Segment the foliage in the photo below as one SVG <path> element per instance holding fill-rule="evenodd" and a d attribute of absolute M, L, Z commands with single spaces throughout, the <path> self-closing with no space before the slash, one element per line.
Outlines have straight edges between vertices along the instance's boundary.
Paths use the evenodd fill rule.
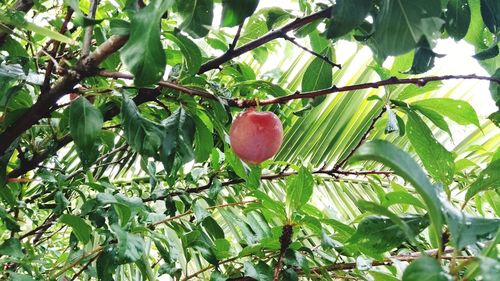
<path fill-rule="evenodd" d="M 173 0 L 62 1 L 0 0 L 0 251 L 0 280 L 341 280 L 494 280 L 498 277 L 500 229 L 500 137 L 498 126 L 500 99 L 500 2 L 495 0 L 419 0 L 293 1 Z M 231 150 L 228 133 L 232 121 L 245 107 L 275 112 L 283 124 L 285 139 L 277 156 L 258 165 L 247 165 Z M 444 42 L 473 45 L 474 57 L 487 75 L 473 75 L 462 69 L 446 74 L 433 65 L 447 58 L 435 48 Z M 478 84 L 490 89 L 491 106 L 475 102 Z"/>

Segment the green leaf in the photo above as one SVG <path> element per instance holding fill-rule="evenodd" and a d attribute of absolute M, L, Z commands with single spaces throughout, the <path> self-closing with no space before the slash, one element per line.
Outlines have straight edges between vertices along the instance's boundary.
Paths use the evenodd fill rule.
<path fill-rule="evenodd" d="M 446 22 L 445 27 L 449 35 L 454 39 L 458 41 L 465 37 L 467 33 L 471 20 L 471 10 L 469 4 L 467 0 L 449 0 L 448 2 L 447 9 L 445 14 Z"/>
<path fill-rule="evenodd" d="M 204 115 L 194 115 L 193 119 L 196 129 L 194 137 L 194 142 L 195 146 L 194 150 L 195 160 L 198 162 L 202 162 L 207 161 L 209 157 L 214 146 L 213 135 L 212 136 L 213 130 L 213 125 L 208 116 Z"/>
<path fill-rule="evenodd" d="M 499 47 L 497 41 L 493 46 L 476 54 L 472 57 L 478 60 L 485 60 L 489 59 L 494 58 L 499 55 L 500 51 Z"/>
<path fill-rule="evenodd" d="M 71 227 L 77 239 L 85 245 L 86 244 L 90 241 L 92 228 L 81 218 L 75 215 L 63 214 L 60 218 L 60 222 L 65 224 Z"/>
<path fill-rule="evenodd" d="M 102 252 L 98 257 L 96 261 L 96 268 L 98 280 L 113 280 L 112 277 L 118 265 L 116 262 L 116 249 L 114 245 L 109 245 L 104 248 Z"/>
<path fill-rule="evenodd" d="M 121 59 L 128 69 L 134 76 L 134 84 L 138 87 L 148 86 L 156 83 L 162 78 L 165 70 L 166 62 L 166 58 L 160 38 L 160 23 L 163 15 L 172 4 L 172 0 L 153 0 L 144 8 L 135 13 L 132 18 L 131 23 L 130 36 L 127 42 L 122 48 L 120 52 Z"/>
<path fill-rule="evenodd" d="M 423 203 L 417 198 L 410 194 L 411 193 L 400 191 L 394 191 L 396 192 L 392 192 L 385 194 L 385 195 L 383 203 L 383 206 L 388 207 L 395 204 L 406 204 L 425 209 L 425 207 Z"/>
<path fill-rule="evenodd" d="M 250 262 L 246 261 L 244 264 L 245 276 L 251 277 L 257 280 L 262 281 L 272 281 L 273 279 L 273 269 L 268 265 L 262 261 L 259 261 L 256 266 Z"/>
<path fill-rule="evenodd" d="M 490 219 L 479 217 L 473 217 L 466 214 L 443 199 L 442 202 L 445 216 L 454 246 L 458 249 L 462 249 L 467 246 L 483 240 L 492 240 L 500 227 L 500 219 Z"/>
<path fill-rule="evenodd" d="M 449 136 L 452 137 L 452 135 L 448 124 L 442 115 L 435 111 L 424 107 L 415 106 L 411 105 L 410 107 L 415 110 L 419 112 L 426 117 L 435 125 L 442 130 L 448 133 Z"/>
<path fill-rule="evenodd" d="M 132 100 L 125 95 L 123 95 L 122 112 L 122 129 L 123 129 L 125 138 L 130 146 L 139 153 L 144 156 L 156 156 L 164 139 L 165 129 L 161 126 L 141 116 L 136 106 Z"/>
<path fill-rule="evenodd" d="M 439 31 L 441 26 L 438 22 L 433 23 L 431 22 L 440 17 L 441 13 L 441 5 L 440 1 L 430 0 L 422 0 L 418 1 L 408 0 L 382 0 L 380 12 L 376 17 L 374 24 L 375 26 L 375 31 L 372 37 L 379 53 L 383 56 L 403 54 L 413 49 L 422 36 L 429 37 L 429 35 Z M 433 38 L 427 38 L 430 43 Z"/>
<path fill-rule="evenodd" d="M 500 188 L 500 160 L 494 160 L 485 169 L 481 171 L 478 177 L 474 183 L 467 189 L 466 198 L 465 196 L 466 201 L 470 200 L 473 196 L 482 191 L 490 189 L 496 190 L 496 189 Z"/>
<path fill-rule="evenodd" d="M 412 74 L 420 74 L 426 72 L 434 67 L 434 61 L 436 57 L 442 57 L 443 55 L 436 54 L 432 49 L 429 43 L 425 37 L 422 37 L 420 41 L 417 43 L 416 47 L 413 61 L 412 65 L 410 69 L 407 73 Z"/>
<path fill-rule="evenodd" d="M 79 97 L 70 104 L 69 111 L 69 120 L 70 134 L 78 148 L 77 152 L 82 161 L 83 166 L 88 168 L 97 158 L 99 154 L 97 141 L 99 140 L 99 137 L 103 123 L 103 117 L 100 111 L 96 108 L 84 97 Z"/>
<path fill-rule="evenodd" d="M 299 170 L 298 174 L 294 176 L 289 177 L 287 181 L 287 185 L 286 200 L 288 208 L 290 212 L 289 214 L 290 216 L 293 211 L 298 210 L 306 204 L 309 200 L 312 195 L 314 183 L 312 175 L 310 171 L 306 168 L 302 166 Z"/>
<path fill-rule="evenodd" d="M 315 57 L 305 70 L 302 80 L 302 92 L 306 92 L 313 91 L 330 88 L 333 84 L 333 77 L 332 79 L 333 71 L 332 66 L 324 60 L 318 57 Z M 322 53 L 330 59 L 332 59 L 332 49 L 328 46 Z M 325 96 L 315 99 L 315 104 L 317 104 L 325 99 Z"/>
<path fill-rule="evenodd" d="M 431 183 L 417 162 L 410 157 L 407 153 L 388 142 L 380 140 L 374 140 L 361 146 L 353 156 L 351 161 L 370 160 L 378 161 L 394 170 L 396 173 L 412 184 L 423 199 L 427 207 L 429 214 L 431 223 L 436 241 L 440 241 L 441 237 L 442 221 L 441 204 L 436 189 Z"/>
<path fill-rule="evenodd" d="M 355 234 L 350 238 L 349 243 L 355 243 L 361 251 L 368 254 L 372 253 L 377 254 L 383 253 L 399 246 L 404 242 L 408 240 L 408 238 L 404 230 L 390 219 L 385 217 L 371 216 L 362 220 L 359 224 Z M 409 228 L 414 235 L 419 233 L 425 229 L 429 224 L 427 216 L 419 215 L 411 215 L 400 218 Z"/>
<path fill-rule="evenodd" d="M 244 1 L 236 0 L 222 0 L 223 10 L 222 9 L 221 27 L 231 27 L 239 25 L 243 23 L 245 19 L 253 14 L 259 3 L 259 0 L 248 0 Z"/>
<path fill-rule="evenodd" d="M 5 255 L 17 258 L 22 258 L 24 255 L 21 244 L 19 240 L 19 239 L 13 237 L 4 241 L 0 246 L 0 256 Z"/>
<path fill-rule="evenodd" d="M 37 281 L 34 279 L 29 275 L 25 274 L 21 274 L 13 272 L 9 272 L 9 280 L 16 281 Z"/>
<path fill-rule="evenodd" d="M 447 98 L 432 98 L 418 101 L 411 104 L 412 107 L 418 108 L 424 108 L 432 110 L 449 118 L 457 123 L 461 125 L 466 125 L 473 124 L 479 128 L 480 126 L 478 117 L 476 112 L 472 106 L 467 102 L 462 100 L 458 100 Z"/>
<path fill-rule="evenodd" d="M 479 256 L 480 263 L 480 267 L 482 275 L 482 280 L 487 281 L 496 281 L 500 275 L 500 263 L 498 259 L 495 259 L 481 256 L 480 258 Z"/>
<path fill-rule="evenodd" d="M 218 260 L 214 252 L 210 246 L 205 241 L 198 239 L 191 244 L 192 248 L 193 248 L 199 252 L 203 258 L 211 264 L 217 266 L 218 264 Z"/>
<path fill-rule="evenodd" d="M 442 82 L 440 81 L 434 81 L 432 82 L 426 83 L 425 86 L 421 87 L 416 85 L 409 85 L 405 87 L 404 88 L 403 92 L 397 97 L 399 100 L 403 100 L 431 92 L 437 90 L 442 86 Z"/>
<path fill-rule="evenodd" d="M 490 31 L 492 33 L 497 35 L 500 30 L 500 2 L 496 0 L 481 0 L 481 14 L 484 22 L 486 26 Z"/>
<path fill-rule="evenodd" d="M 111 225 L 111 230 L 115 235 L 118 241 L 116 248 L 116 259 L 120 261 L 120 263 L 128 263 L 138 261 L 144 253 L 145 243 L 143 238 L 139 236 L 129 233 L 121 228 L 118 224 Z"/>
<path fill-rule="evenodd" d="M 402 280 L 405 281 L 451 281 L 452 279 L 443 269 L 437 260 L 429 256 L 423 256 L 410 264 L 406 269 L 403 274 Z"/>
<path fill-rule="evenodd" d="M 74 40 L 58 32 L 52 30 L 48 28 L 40 26 L 34 23 L 25 21 L 21 22 L 15 21 L 17 20 L 12 20 L 7 17 L 2 17 L 1 21 L 7 24 L 12 25 L 19 29 L 24 29 L 32 32 L 52 39 L 70 45 L 75 45 L 76 43 Z"/>
<path fill-rule="evenodd" d="M 447 185 L 451 183 L 454 172 L 454 159 L 452 154 L 448 151 L 436 140 L 427 126 L 417 114 L 412 111 L 407 111 L 408 116 L 407 131 L 408 138 L 421 160 L 428 173 L 435 179 Z"/>
<path fill-rule="evenodd" d="M 352 30 L 360 25 L 364 20 L 367 16 L 373 5 L 373 1 L 369 0 L 337 0 L 334 5 L 332 9 L 331 19 L 327 25 L 326 36 L 329 38 L 337 38 L 342 36 L 348 33 Z"/>
<path fill-rule="evenodd" d="M 228 240 L 224 239 L 216 239 L 212 248 L 213 251 L 218 260 L 222 260 L 231 256 L 231 244 Z"/>
<path fill-rule="evenodd" d="M 179 14 L 183 17 L 183 21 L 180 26 L 181 29 L 186 31 L 189 35 L 195 38 L 200 38 L 206 36 L 210 30 L 207 27 L 211 26 L 213 18 L 213 0 L 203 0 L 191 1 L 177 0 L 177 7 Z"/>
<path fill-rule="evenodd" d="M 179 33 L 174 33 L 176 34 L 166 32 L 168 33 L 164 33 L 165 38 L 175 43 L 180 49 L 182 53 L 184 58 L 184 62 L 187 67 L 187 72 L 191 75 L 195 75 L 200 68 L 202 61 L 202 55 L 200 50 L 198 46 L 192 40 L 185 36 Z"/>
<path fill-rule="evenodd" d="M 194 127 L 195 129 L 195 123 L 190 115 L 181 107 L 175 111 L 166 119 L 162 121 L 162 126 L 164 126 L 164 134 L 160 152 L 160 158 L 167 170 L 167 171 L 176 170 L 175 163 L 182 164 L 189 162 L 194 158 L 193 141 L 195 134 Z"/>

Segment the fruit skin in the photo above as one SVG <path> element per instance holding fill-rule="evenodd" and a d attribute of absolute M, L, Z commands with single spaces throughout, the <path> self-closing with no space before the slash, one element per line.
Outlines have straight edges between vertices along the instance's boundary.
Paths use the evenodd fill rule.
<path fill-rule="evenodd" d="M 244 162 L 251 164 L 258 164 L 274 156 L 279 150 L 283 140 L 283 128 L 280 120 L 273 112 L 257 112 L 254 108 L 250 108 L 243 113 L 236 117 L 231 126 L 230 131 L 230 142 L 233 150 Z"/>

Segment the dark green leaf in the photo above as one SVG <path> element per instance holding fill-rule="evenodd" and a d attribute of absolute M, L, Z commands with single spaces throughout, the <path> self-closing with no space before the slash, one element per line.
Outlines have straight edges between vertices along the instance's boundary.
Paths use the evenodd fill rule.
<path fill-rule="evenodd" d="M 213 18 L 213 0 L 203 0 L 191 1 L 177 0 L 178 11 L 183 18 L 183 22 L 181 23 L 180 28 L 186 31 L 190 35 L 195 38 L 203 37 L 207 35 L 209 31 L 207 27 L 211 26 Z"/>
<path fill-rule="evenodd" d="M 292 211 L 298 210 L 306 204 L 309 200 L 312 195 L 314 182 L 311 172 L 305 167 L 301 167 L 297 175 L 290 177 L 287 181 L 287 188 L 286 201 L 290 212 L 289 214 L 290 216 Z"/>
<path fill-rule="evenodd" d="M 163 15 L 172 4 L 172 0 L 153 0 L 144 8 L 135 13 L 131 21 L 130 37 L 127 42 L 122 48 L 120 54 L 122 60 L 127 67 L 129 71 L 133 73 L 135 85 L 139 87 L 148 86 L 158 82 L 163 76 L 166 64 L 166 58 L 160 38 L 160 22 Z"/>
<path fill-rule="evenodd" d="M 259 0 L 248 0 L 244 1 L 236 0 L 223 0 L 222 3 L 223 6 L 221 22 L 221 26 L 226 27 L 231 27 L 239 25 L 243 23 L 245 19 L 253 14 L 258 5 Z"/>
<path fill-rule="evenodd" d="M 454 160 L 453 155 L 440 144 L 434 137 L 431 131 L 418 115 L 412 111 L 408 111 L 407 135 L 412 145 L 422 161 L 423 165 L 431 176 L 435 179 L 447 185 L 451 183 L 454 172 Z"/>
<path fill-rule="evenodd" d="M 402 228 L 394 223 L 391 219 L 385 217 L 371 216 L 362 220 L 359 224 L 355 234 L 351 238 L 348 242 L 357 244 L 358 248 L 363 252 L 379 254 L 379 253 L 383 253 L 397 247 L 409 239 Z M 424 230 L 429 224 L 428 220 L 425 216 L 419 215 L 413 215 L 411 216 L 401 217 L 401 219 L 411 230 L 413 234 L 417 234 Z"/>
<path fill-rule="evenodd" d="M 329 38 L 337 38 L 342 36 L 348 33 L 352 30 L 360 25 L 364 20 L 367 16 L 373 5 L 373 1 L 369 0 L 337 0 L 334 5 L 332 9 L 332 13 L 331 18 L 327 25 L 326 36 Z"/>
<path fill-rule="evenodd" d="M 193 248 L 199 252 L 204 259 L 213 265 L 217 266 L 218 264 L 218 260 L 214 252 L 210 246 L 205 242 L 202 240 L 198 239 L 191 244 Z"/>
<path fill-rule="evenodd" d="M 492 240 L 500 227 L 500 219 L 490 219 L 479 217 L 473 217 L 466 214 L 462 211 L 456 208 L 447 201 L 442 201 L 445 216 L 451 235 L 452 241 L 456 248 L 462 249 L 466 246 L 485 240 Z"/>
<path fill-rule="evenodd" d="M 448 2 L 446 14 L 445 13 L 446 20 L 446 24 L 445 26 L 448 33 L 452 38 L 458 41 L 465 37 L 467 33 L 470 24 L 471 18 L 471 10 L 469 4 L 467 0 L 449 0 Z"/>
<path fill-rule="evenodd" d="M 473 59 L 474 58 L 478 60 L 485 60 L 489 59 L 494 58 L 499 55 L 500 51 L 497 43 L 495 45 L 487 49 L 473 55 Z"/>
<path fill-rule="evenodd" d="M 125 95 L 123 96 L 122 111 L 122 126 L 126 140 L 131 147 L 142 155 L 147 156 L 156 156 L 164 139 L 165 129 L 161 126 L 141 116 L 136 106 L 132 100 Z"/>
<path fill-rule="evenodd" d="M 434 61 L 436 57 L 442 57 L 442 55 L 436 54 L 432 49 L 429 43 L 425 37 L 422 38 L 418 43 L 416 47 L 412 66 L 408 72 L 410 74 L 420 74 L 426 72 L 434 67 Z"/>
<path fill-rule="evenodd" d="M 70 133 L 75 143 L 78 148 L 77 152 L 82 161 L 83 166 L 88 168 L 97 158 L 99 154 L 98 152 L 97 141 L 99 140 L 99 136 L 103 123 L 103 117 L 100 111 L 96 108 L 84 97 L 80 97 L 72 102 L 69 108 L 69 119 Z"/>
<path fill-rule="evenodd" d="M 494 190 L 500 188 L 500 160 L 495 160 L 490 163 L 486 168 L 487 169 L 482 170 L 475 182 L 468 188 L 466 195 L 466 201 L 470 200 L 473 196 L 482 191 L 490 189 Z"/>
<path fill-rule="evenodd" d="M 251 277 L 257 280 L 262 281 L 272 281 L 273 277 L 273 269 L 265 263 L 261 261 L 256 265 L 252 264 L 252 263 L 248 261 L 244 263 L 245 276 Z"/>
<path fill-rule="evenodd" d="M 78 240 L 84 244 L 86 244 L 90 241 L 92 228 L 81 218 L 75 215 L 63 214 L 60 218 L 60 222 L 65 224 L 71 227 Z"/>
<path fill-rule="evenodd" d="M 374 160 L 380 162 L 394 170 L 397 174 L 401 176 L 412 184 L 423 199 L 426 205 L 430 216 L 431 226 L 436 236 L 436 241 L 440 241 L 440 236 L 442 225 L 442 219 L 441 204 L 436 189 L 431 183 L 423 171 L 418 163 L 414 160 L 405 152 L 388 142 L 379 140 L 375 140 L 361 146 L 353 156 L 351 161 L 370 160 Z"/>
<path fill-rule="evenodd" d="M 500 30 L 500 2 L 496 0 L 481 0 L 481 14 L 484 22 L 486 26 L 490 31 L 492 33 L 497 35 Z"/>
<path fill-rule="evenodd" d="M 428 41 L 431 42 L 433 38 L 429 38 L 432 34 L 438 31 L 444 22 L 439 18 L 441 14 L 441 1 L 427 0 L 414 1 L 410 0 L 382 0 L 380 13 L 376 16 L 375 23 L 375 31 L 372 38 L 375 42 L 377 50 L 382 56 L 403 54 L 413 49 L 422 36 L 426 36 Z"/>
<path fill-rule="evenodd" d="M 333 71 L 332 66 L 324 60 L 316 56 L 306 69 L 303 76 L 302 81 L 302 92 L 306 92 L 324 89 L 330 88 L 333 84 L 333 77 L 332 79 Z M 328 47 L 321 53 L 330 59 L 332 59 L 332 49 Z M 315 104 L 318 104 L 325 99 L 325 96 L 315 99 Z"/>
<path fill-rule="evenodd" d="M 410 264 L 406 269 L 403 274 L 402 280 L 405 281 L 451 281 L 452 279 L 442 268 L 438 261 L 431 257 L 427 256 L 423 256 Z"/>
<path fill-rule="evenodd" d="M 106 246 L 98 257 L 96 261 L 96 266 L 97 276 L 99 280 L 103 280 L 108 281 L 113 279 L 112 277 L 118 265 L 115 261 L 116 256 L 116 248 L 113 246 Z"/>
<path fill-rule="evenodd" d="M 129 233 L 121 228 L 118 224 L 111 225 L 111 229 L 115 235 L 118 241 L 116 248 L 116 259 L 122 263 L 128 263 L 138 261 L 144 253 L 145 245 L 144 239 L 142 237 Z"/>
<path fill-rule="evenodd" d="M 187 67 L 187 72 L 191 75 L 195 75 L 198 71 L 201 65 L 202 61 L 202 56 L 201 52 L 199 48 L 192 40 L 185 36 L 179 33 L 164 33 L 165 38 L 173 42 L 178 46 L 182 53 L 184 58 L 184 62 Z"/>
<path fill-rule="evenodd" d="M 10 257 L 20 258 L 24 256 L 22 249 L 21 243 L 20 243 L 19 239 L 13 237 L 4 241 L 0 246 L 0 256 L 3 255 L 12 256 Z"/>

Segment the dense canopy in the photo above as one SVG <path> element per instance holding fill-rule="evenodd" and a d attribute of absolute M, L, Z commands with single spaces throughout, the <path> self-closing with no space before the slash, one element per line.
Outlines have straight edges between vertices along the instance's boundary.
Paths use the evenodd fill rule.
<path fill-rule="evenodd" d="M 499 280 L 500 276 L 500 55 L 500 0 L 148 0 L 0 0 L 0 280 L 266 280 L 367 280 L 384 281 Z M 267 160 L 281 142 L 281 131 L 271 132 L 280 122 L 250 128 L 242 121 L 238 152 L 229 135 L 232 122 L 247 109 L 273 112 L 282 123 L 283 141 L 277 155 Z"/>

